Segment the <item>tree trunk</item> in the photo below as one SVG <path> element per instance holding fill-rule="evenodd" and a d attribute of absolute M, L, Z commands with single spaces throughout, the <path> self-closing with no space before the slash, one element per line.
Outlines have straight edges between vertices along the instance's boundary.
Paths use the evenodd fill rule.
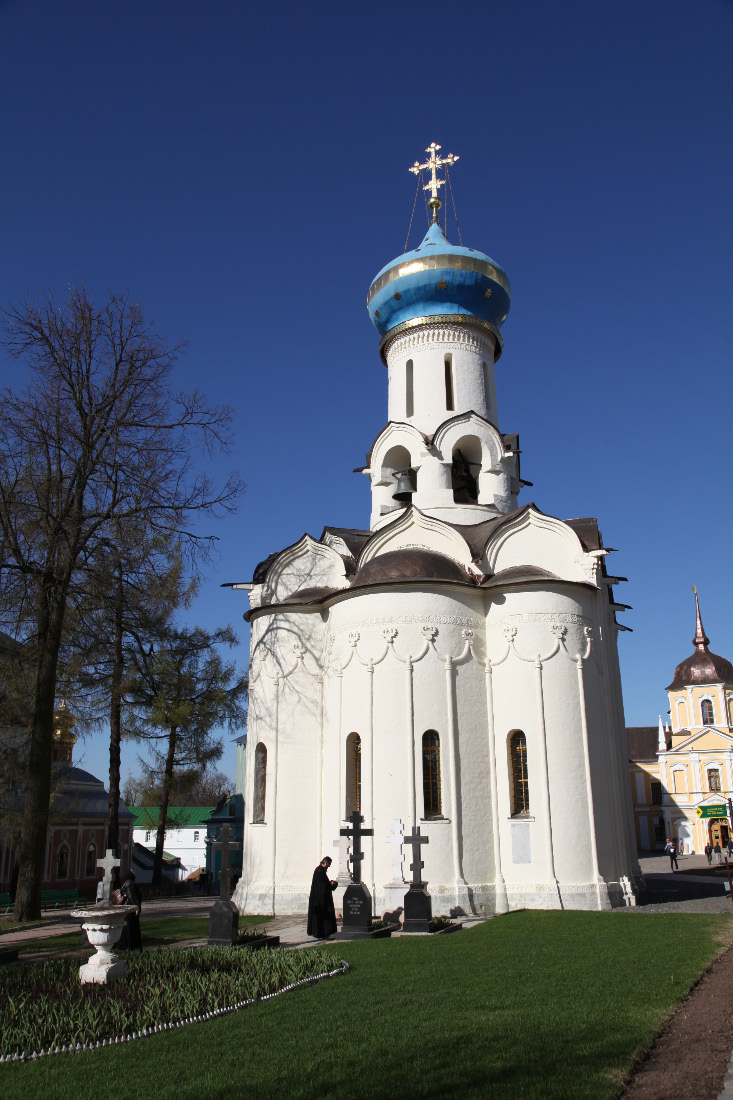
<path fill-rule="evenodd" d="M 178 733 L 177 726 L 172 726 L 169 732 L 168 745 L 159 811 L 159 819 L 156 840 L 156 846 L 152 876 L 152 885 L 162 885 L 162 873 L 163 857 L 167 812 L 173 778 L 173 771 Z"/>
<path fill-rule="evenodd" d="M 124 665 L 123 654 L 123 624 L 124 602 L 123 577 L 120 563 L 118 562 L 117 588 L 114 611 L 113 657 L 110 712 L 110 751 L 108 813 L 108 847 L 115 850 L 121 859 L 119 829 L 120 770 L 121 762 L 121 724 L 122 682 Z M 132 851 L 128 855 L 131 863 Z"/>
<path fill-rule="evenodd" d="M 42 886 L 45 861 L 50 802 L 53 744 L 53 724 L 57 666 L 65 609 L 66 589 L 50 591 L 44 586 L 39 599 L 37 644 L 38 651 L 25 799 L 19 851 L 20 868 L 13 914 L 16 922 L 40 919 Z"/>

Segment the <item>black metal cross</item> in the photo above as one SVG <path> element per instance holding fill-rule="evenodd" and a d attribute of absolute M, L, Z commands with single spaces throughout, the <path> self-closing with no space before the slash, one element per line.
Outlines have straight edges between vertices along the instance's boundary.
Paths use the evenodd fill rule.
<path fill-rule="evenodd" d="M 352 865 L 353 883 L 361 883 L 361 862 L 364 858 L 364 854 L 361 849 L 361 837 L 373 836 L 373 829 L 362 829 L 361 824 L 365 819 L 355 809 L 350 816 L 351 828 L 341 828 L 340 835 L 353 838 L 353 846 L 350 858 Z"/>
<path fill-rule="evenodd" d="M 221 828 L 221 840 L 212 842 L 211 846 L 214 851 L 221 851 L 221 866 L 219 874 L 220 886 L 220 898 L 229 900 L 231 895 L 229 884 L 231 875 L 230 862 L 230 852 L 242 850 L 242 842 L 232 842 L 233 830 L 231 826 L 227 824 Z"/>
<path fill-rule="evenodd" d="M 406 835 L 403 842 L 405 846 L 412 846 L 412 857 L 413 861 L 410 865 L 410 870 L 413 872 L 412 885 L 422 885 L 423 881 L 421 873 L 424 864 L 420 859 L 420 846 L 429 843 L 429 838 L 421 835 L 419 827 L 413 827 L 410 835 Z"/>

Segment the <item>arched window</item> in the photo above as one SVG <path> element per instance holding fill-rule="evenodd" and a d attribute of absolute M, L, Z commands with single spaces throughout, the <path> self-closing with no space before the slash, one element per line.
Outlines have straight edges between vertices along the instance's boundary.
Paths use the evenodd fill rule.
<path fill-rule="evenodd" d="M 64 880 L 68 878 L 69 864 L 69 850 L 68 845 L 62 844 L 58 851 L 57 862 L 57 874 L 56 876 L 58 880 Z"/>
<path fill-rule="evenodd" d="M 511 735 L 510 746 L 512 773 L 513 799 L 513 816 L 528 814 L 530 809 L 528 784 L 526 737 L 522 731 L 516 731 Z"/>
<path fill-rule="evenodd" d="M 454 411 L 455 407 L 454 394 L 453 370 L 452 355 L 448 353 L 445 357 L 444 363 L 445 381 L 446 411 Z"/>
<path fill-rule="evenodd" d="M 701 707 L 702 725 L 711 725 L 715 722 L 713 702 L 709 699 L 703 699 L 701 703 Z"/>
<path fill-rule="evenodd" d="M 729 694 L 726 698 L 727 707 L 728 723 L 729 726 L 733 726 L 733 696 Z"/>
<path fill-rule="evenodd" d="M 442 817 L 442 804 L 440 758 L 440 743 L 438 733 L 432 729 L 423 733 L 422 744 L 424 810 L 424 818 Z"/>
<path fill-rule="evenodd" d="M 709 768 L 707 771 L 709 792 L 721 792 L 720 772 L 717 768 Z"/>
<path fill-rule="evenodd" d="M 406 418 L 411 418 L 414 414 L 414 400 L 413 377 L 413 360 L 409 359 L 406 364 Z"/>
<path fill-rule="evenodd" d="M 97 853 L 95 844 L 90 843 L 87 849 L 85 867 L 85 877 L 93 877 L 96 873 Z"/>
<path fill-rule="evenodd" d="M 347 820 L 354 811 L 361 812 L 361 741 L 359 733 L 351 732 L 346 740 L 346 767 L 345 771 L 346 779 L 345 816 Z"/>
<path fill-rule="evenodd" d="M 265 823 L 266 787 L 267 749 L 263 743 L 258 743 L 255 750 L 254 765 L 253 823 Z"/>

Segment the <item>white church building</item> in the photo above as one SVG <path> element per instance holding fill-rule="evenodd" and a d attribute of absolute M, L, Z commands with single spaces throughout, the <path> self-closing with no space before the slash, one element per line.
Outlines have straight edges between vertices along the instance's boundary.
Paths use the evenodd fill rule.
<path fill-rule="evenodd" d="M 420 246 L 388 263 L 372 281 L 367 302 L 388 379 L 388 419 L 369 449 L 363 472 L 371 480 L 372 508 L 368 531 L 326 527 L 318 539 L 308 534 L 257 566 L 250 591 L 251 663 L 243 875 L 233 897 L 242 913 L 305 912 L 313 869 L 325 853 L 339 866 L 338 836 L 355 808 L 374 835 L 363 840 L 362 878 L 373 896 L 375 914 L 399 905 L 410 878 L 411 849 L 395 854 L 393 825 L 407 833 L 416 825 L 429 840 L 420 853 L 435 913 L 492 913 L 523 907 L 593 909 L 632 904 L 640 878 L 631 806 L 618 656 L 616 611 L 600 533 L 593 518 L 560 520 L 529 503 L 521 507 L 518 436 L 500 432 L 494 372 L 510 300 L 509 278 L 484 252 L 449 243 L 439 223 L 439 169 L 458 158 L 441 158 L 434 143 L 427 161 L 412 170 L 426 172 L 433 220 Z"/>

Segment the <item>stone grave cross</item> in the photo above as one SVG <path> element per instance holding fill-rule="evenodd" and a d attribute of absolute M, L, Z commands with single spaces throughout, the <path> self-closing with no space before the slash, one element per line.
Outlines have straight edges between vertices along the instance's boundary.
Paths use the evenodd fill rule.
<path fill-rule="evenodd" d="M 220 886 L 220 899 L 229 901 L 231 896 L 230 883 L 231 874 L 230 857 L 231 852 L 242 850 L 242 842 L 232 842 L 233 832 L 232 826 L 226 824 L 221 829 L 221 840 L 212 842 L 211 846 L 214 851 L 221 851 L 221 866 L 219 874 Z"/>
<path fill-rule="evenodd" d="M 104 859 L 97 859 L 96 864 L 97 869 L 103 869 L 104 875 L 102 882 L 103 890 L 100 904 L 112 904 L 112 876 L 114 868 L 119 868 L 121 863 L 120 858 L 117 858 L 113 849 L 107 849 Z"/>
<path fill-rule="evenodd" d="M 393 821 L 390 835 L 386 837 L 386 842 L 393 845 L 393 852 L 392 856 L 393 868 L 393 882 L 403 885 L 404 881 L 402 869 L 402 864 L 403 860 L 402 849 L 404 833 L 404 827 L 400 818 Z"/>
<path fill-rule="evenodd" d="M 413 861 L 410 865 L 410 869 L 413 873 L 412 886 L 418 887 L 424 885 L 421 873 L 424 864 L 420 859 L 420 846 L 429 843 L 429 838 L 421 836 L 419 827 L 413 827 L 411 834 L 405 837 L 405 845 L 412 847 L 412 855 Z"/>
<path fill-rule="evenodd" d="M 339 886 L 345 886 L 350 884 L 352 880 L 349 868 L 349 857 L 350 845 L 348 837 L 342 836 L 340 839 L 333 842 L 333 846 L 339 849 L 337 879 Z"/>
<path fill-rule="evenodd" d="M 364 819 L 355 809 L 350 816 L 351 828 L 341 828 L 340 833 L 341 837 L 350 837 L 353 841 L 353 848 L 351 856 L 353 879 L 354 884 L 361 884 L 361 861 L 365 858 L 361 846 L 362 837 L 373 836 L 373 829 L 363 829 L 361 825 Z"/>

